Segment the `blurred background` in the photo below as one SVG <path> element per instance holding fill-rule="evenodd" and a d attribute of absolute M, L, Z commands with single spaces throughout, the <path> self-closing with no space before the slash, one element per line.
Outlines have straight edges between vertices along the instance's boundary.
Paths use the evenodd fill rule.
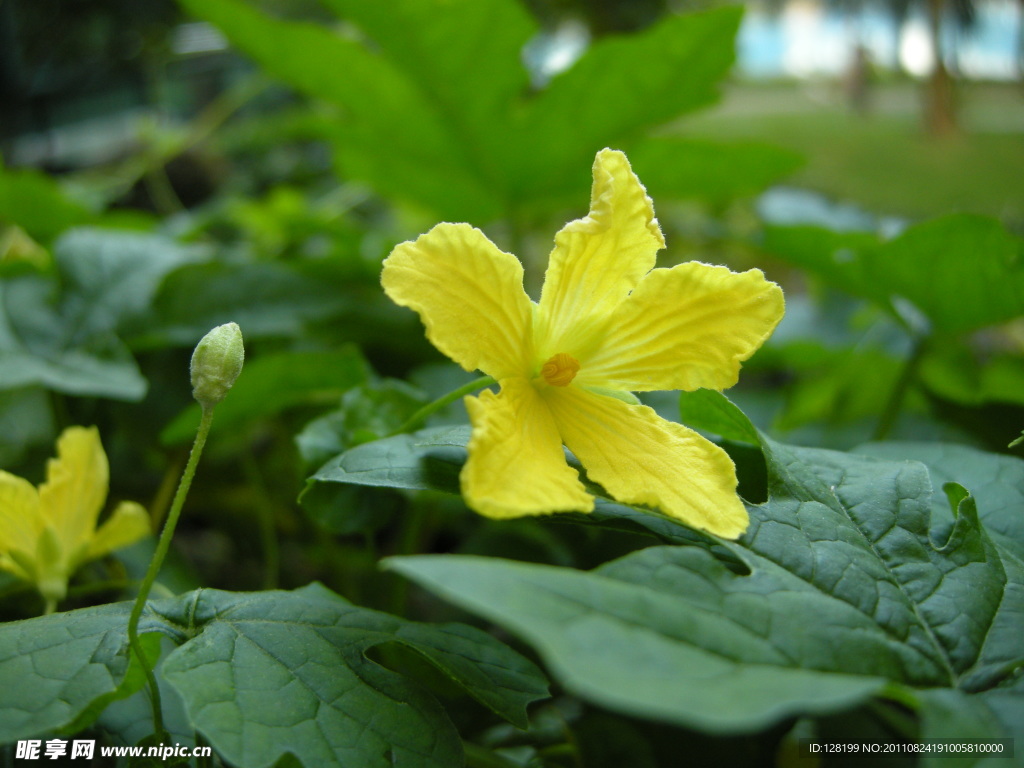
<path fill-rule="evenodd" d="M 758 267 L 787 290 L 787 317 L 728 394 L 760 426 L 789 442 L 845 449 L 873 440 L 951 441 L 1004 453 L 1024 426 L 1024 284 L 1020 234 L 1024 229 L 1024 5 L 1018 0 L 791 0 L 742 6 L 661 0 L 290 0 L 0 0 L 0 466 L 36 480 L 62 426 L 96 423 L 105 439 L 119 498 L 148 499 L 156 525 L 166 507 L 196 422 L 186 374 L 192 345 L 213 325 L 238 321 L 247 342 L 247 370 L 220 410 L 182 541 L 205 584 L 243 588 L 323 580 L 359 601 L 382 552 L 460 549 L 587 565 L 609 554 L 568 554 L 578 543 L 538 520 L 500 526 L 467 514 L 458 497 L 416 497 L 306 481 L 324 463 L 351 447 L 394 432 L 419 407 L 470 379 L 428 344 L 413 313 L 390 304 L 379 287 L 380 263 L 393 246 L 443 221 L 469 221 L 526 263 L 528 290 L 536 296 L 555 232 L 586 212 L 594 154 L 605 145 L 623 149 L 652 196 L 668 245 L 659 265 L 695 259 L 742 269 Z M 678 393 L 651 393 L 646 401 L 670 419 L 680 420 Z M 427 509 L 429 532 L 403 527 L 407 509 Z M 431 423 L 466 423 L 459 403 Z M 755 469 L 741 482 L 749 500 L 761 495 Z"/>
<path fill-rule="evenodd" d="M 961 209 L 989 214 L 1019 226 L 1024 217 L 1021 164 L 1024 109 L 1021 80 L 1024 67 L 1024 5 L 1018 0 L 777 0 L 748 3 L 736 40 L 736 60 L 722 104 L 685 127 L 695 135 L 757 137 L 800 151 L 807 161 L 786 183 L 885 214 L 919 217 Z M 155 127 L 184 122 L 251 71 L 252 65 L 233 51 L 219 28 L 190 16 L 172 0 L 3 0 L 0 4 L 0 151 L 8 167 L 31 166 L 62 172 L 94 167 L 133 151 Z M 542 29 L 522 54 L 537 86 L 570 65 L 594 39 L 642 30 L 664 16 L 706 7 L 709 3 L 656 0 L 523 0 Z M 179 157 L 169 170 L 187 203 L 209 190 L 211 168 L 193 167 Z M 313 1 L 266 1 L 261 6 L 284 17 L 331 21 L 330 11 Z"/>

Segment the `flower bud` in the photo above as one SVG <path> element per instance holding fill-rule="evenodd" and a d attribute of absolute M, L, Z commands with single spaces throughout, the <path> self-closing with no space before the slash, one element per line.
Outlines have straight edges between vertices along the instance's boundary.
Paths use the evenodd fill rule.
<path fill-rule="evenodd" d="M 222 401 L 242 370 L 244 358 L 243 338 L 239 326 L 232 322 L 217 327 L 208 332 L 200 341 L 196 347 L 191 360 L 191 378 L 194 398 L 205 408 L 213 406 Z"/>

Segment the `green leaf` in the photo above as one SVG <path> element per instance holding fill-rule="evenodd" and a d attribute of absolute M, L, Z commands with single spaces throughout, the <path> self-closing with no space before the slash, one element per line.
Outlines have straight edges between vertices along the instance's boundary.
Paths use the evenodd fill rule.
<path fill-rule="evenodd" d="M 130 604 L 122 603 L 15 622 L 0 624 L 0 687 L 6 692 L 0 703 L 0 744 L 52 732 L 72 733 L 93 721 L 110 701 L 127 696 L 142 687 L 145 678 L 134 662 L 130 664 L 126 633 Z M 144 637 L 146 650 L 155 657 L 158 645 L 157 636 Z M 140 634 L 153 631 L 153 623 L 147 619 L 140 624 Z"/>
<path fill-rule="evenodd" d="M 1024 304 L 1024 241 L 1012 235 L 994 219 L 968 215 L 952 215 L 917 225 L 883 246 L 869 261 L 868 279 L 885 279 L 881 286 L 892 300 L 906 299 L 931 319 L 937 329 L 953 332 L 969 331 L 1018 317 Z"/>
<path fill-rule="evenodd" d="M 807 588 L 784 600 L 786 583 L 774 585 L 779 597 L 769 603 L 761 590 L 737 590 L 730 585 L 739 580 L 703 549 L 685 548 L 651 548 L 618 562 L 620 571 L 585 573 L 568 569 L 462 556 L 427 556 L 390 559 L 387 565 L 441 596 L 512 631 L 537 649 L 555 676 L 570 691 L 601 706 L 632 715 L 678 723 L 709 732 L 760 729 L 789 714 L 839 710 L 885 688 L 883 674 L 838 674 L 801 668 L 762 634 L 779 619 L 778 633 L 792 620 L 809 621 L 796 605 L 820 611 L 829 601 Z M 826 638 L 837 654 L 850 650 L 851 639 L 870 631 L 868 623 L 851 611 Z M 632 583 L 642 572 L 643 578 L 661 577 L 645 584 Z M 692 596 L 676 595 L 705 584 Z M 628 565 L 636 576 L 624 574 Z"/>
<path fill-rule="evenodd" d="M 743 12 L 739 7 L 726 7 L 698 13 L 667 16 L 638 34 L 607 37 L 594 43 L 574 65 L 559 75 L 526 107 L 521 134 L 511 145 L 515 152 L 505 152 L 503 172 L 510 181 L 513 197 L 526 203 L 533 196 L 571 194 L 580 187 L 581 169 L 590 165 L 596 152 L 606 146 L 616 146 L 684 113 L 718 100 L 717 82 L 728 70 L 734 59 L 733 41 Z"/>
<path fill-rule="evenodd" d="M 682 422 L 691 427 L 705 430 L 717 434 L 726 439 L 738 442 L 758 444 L 760 440 L 758 432 L 747 416 L 722 393 L 712 390 L 700 389 L 690 392 L 680 392 L 680 410 Z"/>
<path fill-rule="evenodd" d="M 448 130 L 464 140 L 460 145 L 464 152 L 475 154 L 476 171 L 485 177 L 491 177 L 489 155 L 500 154 L 505 147 L 501 123 L 508 118 L 510 104 L 516 103 L 529 86 L 527 71 L 521 61 L 523 48 L 537 31 L 537 24 L 520 3 L 503 0 L 454 0 L 442 4 L 421 0 L 398 0 L 386 4 L 366 3 L 359 0 L 326 0 L 344 18 L 358 25 L 417 88 L 440 112 Z"/>
<path fill-rule="evenodd" d="M 415 490 L 430 489 L 459 493 L 458 475 L 466 456 L 465 448 L 470 430 L 468 426 L 428 428 L 409 435 L 398 435 L 358 446 L 335 457 L 318 470 L 312 479 L 321 482 L 334 482 Z"/>
<path fill-rule="evenodd" d="M 838 288 L 877 302 L 915 330 L 922 331 L 917 317 L 925 318 L 935 330 L 957 333 L 973 330 L 1017 317 L 1024 302 L 1024 265 L 1021 239 L 1010 234 L 997 221 L 978 216 L 957 214 L 914 225 L 899 236 L 883 244 L 867 233 L 839 233 L 812 227 L 769 227 L 765 234 L 765 249 L 774 254 L 820 275 Z"/>
<path fill-rule="evenodd" d="M 948 531 L 931 529 L 932 482 L 924 465 L 778 444 L 761 438 L 769 470 L 771 494 L 768 503 L 750 507 L 751 527 L 740 543 L 722 542 L 732 559 L 721 559 L 705 547 L 653 547 L 587 572 L 482 558 L 429 556 L 390 559 L 388 566 L 453 602 L 511 630 L 535 647 L 563 686 L 594 703 L 626 713 L 716 732 L 759 729 L 790 715 L 835 713 L 871 697 L 939 687 L 974 697 L 1009 680 L 1024 661 L 1019 639 L 1024 601 L 1024 567 L 1016 557 L 993 541 L 979 523 L 973 496 L 951 487 L 954 521 Z"/>
<path fill-rule="evenodd" d="M 973 349 L 965 345 L 945 343 L 929 350 L 921 362 L 920 376 L 924 384 L 933 392 L 943 398 L 974 406 L 990 403 L 1010 403 L 1024 406 L 1024 356 L 1018 353 L 993 353 L 988 349 Z"/>
<path fill-rule="evenodd" d="M 120 334 L 146 311 L 166 274 L 185 264 L 205 257 L 199 249 L 182 246 L 162 237 L 96 229 L 75 229 L 62 236 L 55 245 L 55 257 L 61 279 L 60 284 L 33 275 L 10 280 L 0 297 L 0 389 L 37 385 L 71 394 L 103 396 L 129 400 L 142 399 L 147 385 Z"/>
<path fill-rule="evenodd" d="M 597 40 L 571 67 L 534 95 L 520 53 L 538 27 L 515 0 L 402 0 L 384 5 L 343 0 L 328 2 L 350 25 L 342 32 L 266 16 L 241 0 L 183 0 L 187 9 L 222 28 L 233 43 L 272 73 L 302 91 L 338 106 L 340 117 L 330 130 L 341 173 L 368 182 L 382 195 L 427 206 L 443 219 L 485 222 L 499 216 L 543 214 L 575 197 L 586 182 L 585 170 L 601 147 L 636 143 L 644 133 L 717 98 L 716 85 L 734 60 L 733 42 L 741 14 L 737 7 L 686 15 L 669 15 L 641 33 Z M 710 173 L 703 186 L 713 200 L 749 191 L 791 168 L 792 157 L 753 146 L 725 151 L 701 143 L 666 141 L 653 146 L 649 154 L 668 157 L 677 174 L 658 174 L 666 190 L 691 195 L 701 173 Z"/>
<path fill-rule="evenodd" d="M 390 616 L 352 606 L 321 587 L 308 587 L 293 593 L 242 595 L 204 591 L 190 616 L 201 629 L 198 642 L 187 643 L 165 659 L 164 676 L 179 690 L 195 723 L 226 761 L 255 768 L 272 765 L 289 751 L 307 766 L 331 764 L 437 766 L 461 764 L 460 740 L 438 704 L 424 690 L 366 658 L 366 652 L 378 644 L 396 642 L 410 646 L 477 699 L 525 723 L 525 704 L 545 694 L 537 672 L 528 663 L 483 633 L 468 627 L 416 625 Z"/>
<path fill-rule="evenodd" d="M 369 182 L 383 195 L 426 203 L 442 214 L 471 213 L 474 220 L 485 220 L 497 211 L 494 191 L 482 185 L 473 168 L 464 162 L 465 152 L 448 128 L 439 108 L 386 56 L 373 51 L 358 40 L 317 25 L 272 18 L 237 0 L 182 0 L 186 9 L 220 27 L 235 46 L 252 56 L 271 73 L 305 92 L 344 107 L 343 119 L 335 124 L 335 148 L 345 174 Z"/>
<path fill-rule="evenodd" d="M 297 591 L 242 594 L 205 590 L 150 603 L 141 630 L 151 652 L 162 634 L 179 646 L 164 657 L 159 673 L 179 694 L 191 721 L 227 763 L 256 768 L 274 765 L 288 753 L 306 766 L 350 764 L 374 768 L 395 765 L 423 768 L 447 768 L 462 765 L 461 741 L 440 705 L 418 681 L 389 670 L 368 658 L 373 647 L 397 643 L 421 657 L 452 683 L 498 715 L 525 728 L 527 704 L 548 695 L 544 678 L 533 664 L 483 632 L 461 624 L 423 625 L 354 606 L 317 584 Z M 124 603 L 0 625 L 0 680 L 7 688 L 0 710 L 0 741 L 12 741 L 55 730 L 84 727 L 110 699 L 138 689 L 142 677 L 128 673 L 126 626 L 130 605 Z"/>
<path fill-rule="evenodd" d="M 86 223 L 92 218 L 91 212 L 65 195 L 56 181 L 42 172 L 31 169 L 4 169 L 0 163 L 0 223 L 12 223 L 18 225 L 34 238 L 45 242 L 49 241 L 68 228 Z"/>
<path fill-rule="evenodd" d="M 247 362 L 240 376 L 224 401 L 217 406 L 216 416 L 219 430 L 241 430 L 250 424 L 301 404 L 321 404 L 334 402 L 347 390 L 366 381 L 369 371 L 361 354 L 355 346 L 343 346 L 334 352 L 287 352 L 261 356 Z M 194 435 L 200 420 L 201 410 L 199 404 L 193 404 L 161 432 L 161 440 L 166 444 L 186 442 Z"/>
<path fill-rule="evenodd" d="M 1020 514 L 1024 506 L 1024 460 L 1016 457 L 991 453 L 967 446 L 946 443 L 880 442 L 857 447 L 856 452 L 891 461 L 917 461 L 927 465 L 933 489 L 943 488 L 950 483 L 956 483 L 968 489 L 977 502 L 979 516 L 986 529 L 995 540 L 1024 562 L 1024 517 Z M 950 528 L 955 521 L 947 499 L 937 492 L 931 499 L 932 527 Z"/>
<path fill-rule="evenodd" d="M 362 385 L 351 389 L 343 395 L 341 408 L 309 423 L 295 439 L 305 463 L 311 465 L 321 465 L 329 459 L 356 445 L 378 439 L 394 432 L 425 404 L 425 397 L 422 392 L 400 380 L 388 379 L 378 383 Z"/>

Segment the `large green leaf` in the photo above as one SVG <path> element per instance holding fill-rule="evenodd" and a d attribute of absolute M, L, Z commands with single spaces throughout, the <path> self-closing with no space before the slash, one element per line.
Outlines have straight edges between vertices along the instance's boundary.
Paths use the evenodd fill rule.
<path fill-rule="evenodd" d="M 543 215 L 574 200 L 586 186 L 586 171 L 597 151 L 606 146 L 626 147 L 647 158 L 646 166 L 656 172 L 659 187 L 671 194 L 720 200 L 731 195 L 747 193 L 793 169 L 793 156 L 759 147 L 719 147 L 678 140 L 658 140 L 647 150 L 644 137 L 650 130 L 717 98 L 716 85 L 734 60 L 733 41 L 741 14 L 737 7 L 686 15 L 668 15 L 642 33 L 609 37 L 594 43 L 572 67 L 553 78 L 545 88 L 533 93 L 522 59 L 523 46 L 539 30 L 516 0 L 403 0 L 389 4 L 326 0 L 347 22 L 344 33 L 266 16 L 244 0 L 182 0 L 187 9 L 221 27 L 233 43 L 280 79 L 341 109 L 331 134 L 342 173 L 370 183 L 382 195 L 425 205 L 442 218 L 484 223 L 496 217 Z"/>
<path fill-rule="evenodd" d="M 316 25 L 271 18 L 241 0 L 182 0 L 186 9 L 219 26 L 241 50 L 257 59 L 268 71 L 306 93 L 328 100 L 344 108 L 343 118 L 336 123 L 336 149 L 345 172 L 352 177 L 368 181 L 384 195 L 423 202 L 445 214 L 463 206 L 478 221 L 496 213 L 494 191 L 482 186 L 475 170 L 464 163 L 465 153 L 445 124 L 439 109 L 389 58 L 354 39 Z M 390 29 L 401 29 L 400 23 Z"/>
<path fill-rule="evenodd" d="M 994 539 L 1024 562 L 1024 460 L 1013 456 L 994 454 L 967 446 L 943 443 L 879 442 L 857 447 L 856 452 L 893 461 L 919 461 L 928 467 L 932 483 L 936 489 L 945 487 L 949 483 L 956 483 L 969 489 L 977 501 L 979 517 L 987 530 Z M 947 501 L 941 494 L 933 494 L 931 508 L 933 527 L 940 526 L 948 530 L 955 522 Z"/>
<path fill-rule="evenodd" d="M 913 226 L 899 236 L 884 243 L 867 233 L 839 233 L 812 227 L 771 227 L 766 231 L 765 249 L 821 276 L 837 287 L 881 304 L 913 327 L 924 318 L 935 330 L 951 332 L 969 331 L 1018 317 L 1024 304 L 1024 263 L 1021 239 L 1010 234 L 995 220 L 973 215 L 951 215 Z"/>
<path fill-rule="evenodd" d="M 1018 700 L 1003 689 L 1024 662 L 1020 639 L 1024 609 L 1024 564 L 1010 551 L 991 538 L 979 521 L 974 498 L 958 485 L 948 485 L 945 498 L 924 464 L 784 445 L 761 438 L 770 478 L 770 500 L 750 508 L 752 527 L 739 543 L 719 542 L 716 547 L 652 547 L 587 572 L 484 558 L 427 556 L 391 559 L 388 565 L 440 595 L 511 630 L 535 647 L 565 687 L 596 703 L 628 713 L 712 731 L 758 730 L 788 715 L 833 713 L 874 696 L 896 695 L 902 702 L 932 688 L 963 695 L 969 706 L 986 708 L 989 691 Z M 319 478 L 408 487 L 444 487 L 432 481 L 425 459 L 444 462 L 449 479 L 460 463 L 456 449 L 431 431 L 399 441 L 394 438 L 348 452 L 358 463 L 339 462 L 320 471 Z M 758 436 L 735 407 L 718 394 L 703 393 L 699 407 L 690 408 L 694 423 L 745 441 Z M 1003 466 L 997 474 L 1024 483 L 1024 468 Z M 932 504 L 946 503 L 948 526 L 932 518 Z"/>
<path fill-rule="evenodd" d="M 205 590 L 151 603 L 141 628 L 152 652 L 161 634 L 179 645 L 164 658 L 159 673 L 180 695 L 189 717 L 209 743 L 231 764 L 255 768 L 272 765 L 289 753 L 306 766 L 333 765 L 436 767 L 462 765 L 459 737 L 439 704 L 418 681 L 392 671 L 368 658 L 372 648 L 397 644 L 417 654 L 458 687 L 498 715 L 525 728 L 527 704 L 546 695 L 546 681 L 534 665 L 483 632 L 461 624 L 423 625 L 354 606 L 316 584 L 297 591 L 242 594 Z M 0 708 L 0 743 L 58 730 L 69 732 L 93 720 L 106 702 L 140 687 L 140 675 L 128 673 L 126 627 L 129 604 L 118 604 L 0 625 L 0 680 L 6 692 Z"/>
<path fill-rule="evenodd" d="M 727 7 L 694 14 L 668 16 L 638 35 L 608 37 L 595 43 L 573 66 L 553 79 L 549 86 L 529 105 L 524 117 L 521 137 L 512 146 L 516 151 L 506 153 L 504 160 L 513 198 L 527 203 L 532 195 L 556 196 L 579 189 L 580 169 L 589 167 L 595 153 L 605 146 L 617 146 L 684 113 L 712 102 L 718 98 L 717 83 L 730 67 L 734 57 L 733 41 L 743 12 L 739 7 Z"/>

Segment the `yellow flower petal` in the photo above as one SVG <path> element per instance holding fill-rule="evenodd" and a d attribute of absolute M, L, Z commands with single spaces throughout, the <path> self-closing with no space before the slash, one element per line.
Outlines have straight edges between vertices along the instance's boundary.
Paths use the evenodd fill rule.
<path fill-rule="evenodd" d="M 735 490 L 737 483 L 734 464 L 725 452 L 693 431 L 662 419 L 647 406 L 632 406 L 613 398 L 596 394 L 572 386 L 564 388 L 548 388 L 544 393 L 563 440 L 585 467 L 589 478 L 599 483 L 618 501 L 656 508 L 692 526 L 726 538 L 736 538 L 748 527 L 749 517 Z"/>
<path fill-rule="evenodd" d="M 72 564 L 72 571 L 80 564 L 107 554 L 118 548 L 132 544 L 150 534 L 151 530 L 149 515 L 142 506 L 134 502 L 121 502 L 107 520 L 99 527 L 79 561 Z"/>
<path fill-rule="evenodd" d="M 21 478 L 0 470 L 0 557 L 6 552 L 17 550 L 26 553 L 34 552 L 36 540 L 41 530 L 41 522 L 39 516 L 39 499 L 37 490 L 32 484 Z"/>
<path fill-rule="evenodd" d="M 784 299 L 780 287 L 766 280 L 759 269 L 736 274 L 726 268 L 693 262 L 666 269 L 656 269 L 647 275 L 628 298 L 609 317 L 601 347 L 589 358 L 584 360 L 576 381 L 581 386 L 600 386 L 635 391 L 666 390 L 725 389 L 737 383 L 741 362 L 749 358 L 767 338 L 784 315 Z"/>
<path fill-rule="evenodd" d="M 399 305 L 410 307 L 419 314 L 426 328 L 426 336 L 438 349 L 467 370 L 480 370 L 496 379 L 527 374 L 533 305 L 523 289 L 523 268 L 515 257 L 501 251 L 480 231 L 465 224 L 440 224 L 416 240 L 399 244 L 383 263 L 382 284 L 388 296 Z"/>
<path fill-rule="evenodd" d="M 105 501 L 108 488 L 109 468 L 97 429 L 74 426 L 64 430 L 57 442 L 58 456 L 47 463 L 47 481 L 39 487 L 40 507 L 44 521 L 52 527 L 58 536 L 62 551 L 66 553 L 74 552 L 93 535 L 97 519 Z"/>
<path fill-rule="evenodd" d="M 612 311 L 654 266 L 657 251 L 664 247 L 664 239 L 654 215 L 652 203 L 622 152 L 605 149 L 598 154 L 594 164 L 590 214 L 586 217 L 569 223 L 556 236 L 539 305 L 536 339 L 539 359 L 545 360 L 558 352 L 578 356 L 587 354 L 592 324 Z"/>
<path fill-rule="evenodd" d="M 585 490 L 576 472 L 567 464 L 559 435 L 548 409 L 534 388 L 523 378 L 502 381 L 499 395 L 484 390 L 478 398 L 468 397 L 465 401 L 473 429 L 468 447 L 469 457 L 461 473 L 462 492 L 469 506 L 483 515 L 494 518 L 505 518 L 565 511 L 592 511 L 593 499 Z"/>

